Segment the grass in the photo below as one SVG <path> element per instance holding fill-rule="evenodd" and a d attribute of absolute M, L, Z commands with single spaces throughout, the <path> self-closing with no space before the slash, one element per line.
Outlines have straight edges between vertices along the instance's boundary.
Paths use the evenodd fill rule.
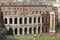
<path fill-rule="evenodd" d="M 57 38 L 46 35 L 40 36 L 42 35 L 37 35 L 36 38 L 36 40 L 59 40 Z M 27 36 L 29 35 L 21 35 L 19 36 L 14 36 L 19 40 L 33 40 L 34 38 L 34 36 L 32 35 Z"/>
<path fill-rule="evenodd" d="M 45 35 L 43 36 L 38 36 L 37 35 L 36 40 L 59 40 L 57 38 Z"/>

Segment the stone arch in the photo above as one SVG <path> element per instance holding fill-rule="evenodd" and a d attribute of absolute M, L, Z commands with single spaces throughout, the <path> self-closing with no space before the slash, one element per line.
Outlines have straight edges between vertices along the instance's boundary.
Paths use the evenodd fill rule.
<path fill-rule="evenodd" d="M 20 24 L 22 24 L 22 18 L 20 18 L 19 21 Z"/>
<path fill-rule="evenodd" d="M 11 26 L 8 31 L 9 36 L 10 35 L 13 35 L 13 30 Z"/>
<path fill-rule="evenodd" d="M 40 25 L 38 28 L 38 33 L 40 33 Z"/>
<path fill-rule="evenodd" d="M 19 33 L 22 34 L 22 28 L 20 28 Z"/>
<path fill-rule="evenodd" d="M 32 28 L 29 28 L 29 34 L 32 34 Z"/>
<path fill-rule="evenodd" d="M 44 25 L 42 28 L 42 33 L 44 33 Z"/>
<path fill-rule="evenodd" d="M 17 18 L 14 19 L 14 24 L 17 24 Z"/>
<path fill-rule="evenodd" d="M 12 24 L 12 18 L 9 18 L 9 24 Z"/>
<path fill-rule="evenodd" d="M 48 31 L 48 27 L 46 27 L 46 34 Z"/>
<path fill-rule="evenodd" d="M 24 18 L 24 24 L 27 24 L 27 18 Z"/>
<path fill-rule="evenodd" d="M 36 34 L 36 27 L 34 27 L 34 34 Z"/>
<path fill-rule="evenodd" d="M 6 25 L 7 23 L 7 19 L 6 17 L 4 21 L 5 23 Z"/>
<path fill-rule="evenodd" d="M 34 23 L 36 23 L 36 17 L 34 17 Z"/>
<path fill-rule="evenodd" d="M 30 16 L 29 21 L 29 23 L 32 23 L 32 18 Z"/>
<path fill-rule="evenodd" d="M 40 23 L 40 17 L 38 17 L 38 23 Z"/>
<path fill-rule="evenodd" d="M 17 34 L 17 28 L 15 28 L 15 34 Z"/>
<path fill-rule="evenodd" d="M 24 34 L 27 34 L 27 28 L 24 29 Z"/>

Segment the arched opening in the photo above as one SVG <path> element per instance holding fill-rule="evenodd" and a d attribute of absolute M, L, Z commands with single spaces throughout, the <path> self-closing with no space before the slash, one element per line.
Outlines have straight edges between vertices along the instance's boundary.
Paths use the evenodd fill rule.
<path fill-rule="evenodd" d="M 38 17 L 38 23 L 40 23 L 40 17 Z"/>
<path fill-rule="evenodd" d="M 34 23 L 36 23 L 36 17 L 34 17 Z"/>
<path fill-rule="evenodd" d="M 42 33 L 44 33 L 44 27 L 42 27 Z"/>
<path fill-rule="evenodd" d="M 9 24 L 12 24 L 12 18 L 9 19 Z"/>
<path fill-rule="evenodd" d="M 15 28 L 15 34 L 17 34 L 17 28 Z"/>
<path fill-rule="evenodd" d="M 7 24 L 7 18 L 5 18 L 5 24 Z"/>
<path fill-rule="evenodd" d="M 27 34 L 27 28 L 24 29 L 24 34 Z"/>
<path fill-rule="evenodd" d="M 46 26 L 46 34 L 48 32 L 48 28 Z"/>
<path fill-rule="evenodd" d="M 8 33 L 9 35 L 13 35 L 13 31 L 12 27 L 10 27 Z"/>
<path fill-rule="evenodd" d="M 19 23 L 22 24 L 22 18 L 20 18 Z"/>
<path fill-rule="evenodd" d="M 38 33 L 40 33 L 40 25 L 38 28 Z"/>
<path fill-rule="evenodd" d="M 27 18 L 24 19 L 24 24 L 27 24 Z"/>
<path fill-rule="evenodd" d="M 20 28 L 20 32 L 18 33 L 22 34 L 22 28 Z"/>
<path fill-rule="evenodd" d="M 34 34 L 36 34 L 36 27 L 34 27 Z"/>
<path fill-rule="evenodd" d="M 14 19 L 14 24 L 17 24 L 17 18 Z"/>
<path fill-rule="evenodd" d="M 44 17 L 42 17 L 42 23 L 44 23 Z"/>
<path fill-rule="evenodd" d="M 32 18 L 30 16 L 29 21 L 30 25 L 32 22 Z"/>
<path fill-rule="evenodd" d="M 29 28 L 29 34 L 32 34 L 32 28 Z"/>

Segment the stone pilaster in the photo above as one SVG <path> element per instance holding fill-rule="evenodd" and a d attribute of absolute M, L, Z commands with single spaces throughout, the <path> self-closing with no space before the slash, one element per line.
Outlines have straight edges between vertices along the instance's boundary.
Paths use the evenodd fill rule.
<path fill-rule="evenodd" d="M 32 34 L 34 34 L 34 30 L 32 26 Z"/>
<path fill-rule="evenodd" d="M 36 17 L 36 24 L 38 24 L 38 17 Z"/>
<path fill-rule="evenodd" d="M 22 28 L 22 32 L 23 34 L 21 35 L 24 35 L 24 28 Z"/>
<path fill-rule="evenodd" d="M 13 25 L 14 23 L 14 18 L 12 19 L 13 21 Z"/>
<path fill-rule="evenodd" d="M 27 28 L 27 33 L 29 36 L 29 28 Z"/>
<path fill-rule="evenodd" d="M 40 33 L 42 33 L 42 15 L 40 18 L 40 25 L 41 23 L 40 28 Z"/>
<path fill-rule="evenodd" d="M 36 28 L 36 34 L 38 34 L 38 25 Z"/>
<path fill-rule="evenodd" d="M 55 33 L 55 16 L 54 12 L 50 12 L 50 28 L 49 32 Z"/>
<path fill-rule="evenodd" d="M 17 22 L 19 25 L 19 18 L 16 20 L 18 20 Z"/>
<path fill-rule="evenodd" d="M 9 18 L 7 18 L 7 24 L 9 24 Z"/>
<path fill-rule="evenodd" d="M 15 35 L 15 29 L 13 27 L 13 35 Z"/>
<path fill-rule="evenodd" d="M 27 24 L 29 24 L 29 17 L 27 17 Z"/>
<path fill-rule="evenodd" d="M 22 17 L 22 24 L 24 24 L 24 17 Z"/>
<path fill-rule="evenodd" d="M 34 22 L 34 17 L 32 17 L 32 25 Z"/>
<path fill-rule="evenodd" d="M 17 30 L 17 35 L 19 35 L 19 27 Z"/>

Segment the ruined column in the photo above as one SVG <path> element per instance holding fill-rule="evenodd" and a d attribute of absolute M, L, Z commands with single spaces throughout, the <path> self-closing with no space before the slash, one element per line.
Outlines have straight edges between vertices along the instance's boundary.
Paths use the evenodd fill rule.
<path fill-rule="evenodd" d="M 53 10 L 51 13 L 50 11 L 50 28 L 49 32 L 51 33 L 55 33 L 55 14 Z"/>
<path fill-rule="evenodd" d="M 40 18 L 40 25 L 41 23 L 40 28 L 40 33 L 42 33 L 42 15 Z"/>

